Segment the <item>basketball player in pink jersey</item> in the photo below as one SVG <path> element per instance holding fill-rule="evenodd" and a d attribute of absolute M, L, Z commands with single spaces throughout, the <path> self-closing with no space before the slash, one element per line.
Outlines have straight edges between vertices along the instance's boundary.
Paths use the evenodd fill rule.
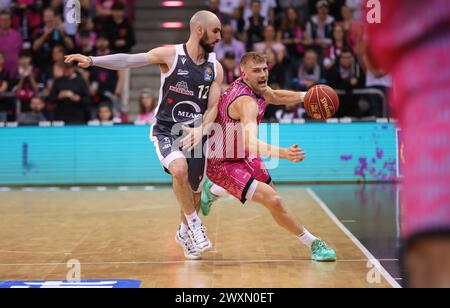
<path fill-rule="evenodd" d="M 210 142 L 210 152 L 208 156 L 207 176 L 211 180 L 204 186 L 202 200 L 203 211 L 208 212 L 214 198 L 213 193 L 217 196 L 229 193 L 244 203 L 248 200 L 261 204 L 269 210 L 275 220 L 279 225 L 298 237 L 304 244 L 311 248 L 313 261 L 336 261 L 336 254 L 328 245 L 308 232 L 297 219 L 290 209 L 286 207 L 273 185 L 270 175 L 260 157 L 266 157 L 287 159 L 295 163 L 301 162 L 305 157 L 305 153 L 296 145 L 286 148 L 280 148 L 264 143 L 258 139 L 258 125 L 261 121 L 268 103 L 273 104 L 295 105 L 302 102 L 306 93 L 280 90 L 274 91 L 268 87 L 268 66 L 265 58 L 261 53 L 249 52 L 241 60 L 242 77 L 235 81 L 221 97 L 218 108 L 219 112 Z M 240 143 L 242 149 L 239 154 L 239 148 Z"/>

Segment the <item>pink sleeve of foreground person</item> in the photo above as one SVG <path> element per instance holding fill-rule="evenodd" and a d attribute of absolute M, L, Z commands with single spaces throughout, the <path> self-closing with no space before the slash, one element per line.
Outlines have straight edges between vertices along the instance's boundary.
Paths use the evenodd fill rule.
<path fill-rule="evenodd" d="M 450 69 L 450 2 L 446 0 L 425 1 L 419 0 L 407 1 L 381 1 L 381 23 L 368 25 L 368 51 L 373 62 L 391 72 L 393 76 L 395 92 L 392 99 L 396 115 L 400 120 L 400 126 L 403 130 L 405 147 L 405 170 L 403 208 L 403 237 L 407 238 L 426 232 L 450 230 Z"/>

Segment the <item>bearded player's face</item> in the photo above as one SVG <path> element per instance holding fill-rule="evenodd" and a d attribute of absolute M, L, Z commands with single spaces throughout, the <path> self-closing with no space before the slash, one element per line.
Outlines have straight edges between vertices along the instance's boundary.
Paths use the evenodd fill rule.
<path fill-rule="evenodd" d="M 205 50 L 206 53 L 210 53 L 214 51 L 214 48 L 217 43 L 221 40 L 221 29 L 220 25 L 216 25 L 212 27 L 205 29 L 204 33 L 202 37 L 199 42 L 201 47 Z"/>

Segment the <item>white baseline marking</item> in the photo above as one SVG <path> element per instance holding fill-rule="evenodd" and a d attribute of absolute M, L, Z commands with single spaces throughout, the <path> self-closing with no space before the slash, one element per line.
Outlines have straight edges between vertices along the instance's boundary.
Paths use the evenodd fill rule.
<path fill-rule="evenodd" d="M 308 188 L 307 191 L 311 196 L 319 205 L 322 209 L 330 218 L 352 241 L 364 254 L 368 259 L 373 264 L 375 268 L 377 268 L 385 279 L 390 283 L 392 287 L 397 288 L 401 288 L 397 281 L 393 278 L 373 255 L 369 252 L 367 248 L 363 246 L 359 240 L 347 229 L 331 211 L 328 207 L 315 193 L 312 189 Z"/>

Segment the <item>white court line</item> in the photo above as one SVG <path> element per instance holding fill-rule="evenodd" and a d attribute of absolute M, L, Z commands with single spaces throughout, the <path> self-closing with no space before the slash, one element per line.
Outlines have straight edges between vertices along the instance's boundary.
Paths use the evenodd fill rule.
<path fill-rule="evenodd" d="M 313 263 L 313 260 L 309 259 L 287 260 L 198 260 L 162 261 L 134 261 L 112 262 L 99 262 L 81 263 L 81 265 L 86 266 L 93 265 L 97 266 L 114 265 L 153 265 L 151 264 L 160 265 L 168 265 L 189 263 L 192 264 L 228 264 L 232 263 L 236 264 L 273 263 L 288 263 L 292 264 L 299 263 Z M 0 266 L 8 267 L 13 266 L 66 266 L 68 263 L 36 263 L 22 264 L 18 263 L 16 264 L 0 264 Z M 338 262 L 367 262 L 367 259 L 348 259 L 346 260 L 338 260 Z M 399 261 L 394 259 L 381 259 L 378 261 Z M 327 263 L 331 265 L 334 263 Z"/>
<path fill-rule="evenodd" d="M 308 188 L 307 191 L 311 196 L 319 205 L 322 209 L 330 218 L 352 241 L 364 254 L 368 259 L 372 263 L 376 269 L 378 269 L 385 279 L 390 283 L 392 287 L 397 288 L 401 288 L 397 281 L 393 278 L 373 255 L 369 252 L 367 248 L 363 246 L 359 240 L 347 229 L 331 211 L 328 207 L 316 194 L 312 189 Z"/>

